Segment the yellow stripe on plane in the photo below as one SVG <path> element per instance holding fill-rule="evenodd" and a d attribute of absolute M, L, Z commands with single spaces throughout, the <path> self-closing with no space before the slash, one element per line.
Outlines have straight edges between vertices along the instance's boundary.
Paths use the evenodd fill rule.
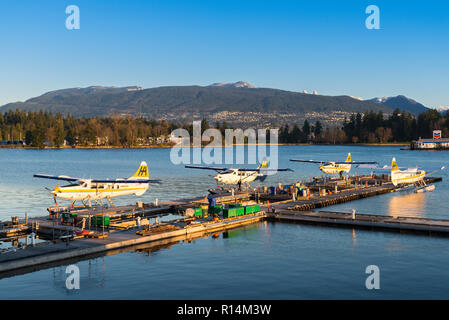
<path fill-rule="evenodd" d="M 143 188 L 128 188 L 110 189 L 104 189 L 98 188 L 100 189 L 91 189 L 73 190 L 64 190 L 62 189 L 56 192 L 70 192 L 74 193 L 79 192 L 118 192 L 123 191 L 138 190 L 145 189 Z"/>

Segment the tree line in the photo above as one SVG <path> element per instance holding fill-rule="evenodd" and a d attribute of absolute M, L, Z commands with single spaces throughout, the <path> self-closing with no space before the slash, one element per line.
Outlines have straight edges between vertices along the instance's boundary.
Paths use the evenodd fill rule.
<path fill-rule="evenodd" d="M 29 112 L 16 110 L 15 112 L 10 110 L 0 115 L 0 140 L 17 141 L 23 141 L 28 145 L 40 148 L 47 146 L 61 147 L 66 143 L 72 146 L 117 146 L 128 147 L 155 144 L 156 138 L 170 135 L 171 131 L 180 126 L 179 125 L 165 121 L 148 120 L 144 118 L 118 117 L 101 118 L 97 117 L 91 118 L 76 118 L 70 115 L 65 116 L 59 113 L 53 114 L 49 112 Z"/>
<path fill-rule="evenodd" d="M 396 109 L 387 117 L 380 111 L 368 111 L 363 114 L 359 113 L 351 115 L 348 120 L 346 117 L 341 127 L 323 129 L 319 120 L 312 126 L 306 119 L 301 129 L 296 123 L 292 127 L 287 124 L 280 128 L 279 139 L 280 143 L 311 143 L 332 144 L 355 143 L 377 143 L 408 142 L 421 138 L 432 138 L 432 130 L 442 130 L 442 137 L 449 137 L 449 113 L 443 114 L 436 110 L 430 109 L 418 115 L 417 117 L 410 113 Z"/>
<path fill-rule="evenodd" d="M 193 123 L 179 123 L 162 120 L 149 120 L 142 117 L 136 118 L 119 116 L 102 118 L 98 117 L 86 118 L 77 118 L 70 115 L 55 114 L 45 111 L 34 112 L 30 111 L 10 110 L 4 113 L 0 113 L 0 141 L 18 142 L 22 141 L 28 146 L 43 148 L 47 146 L 58 147 L 69 145 L 74 147 L 81 146 L 101 146 L 128 147 L 149 146 L 158 144 L 163 145 L 171 144 L 170 135 L 173 130 L 180 128 L 186 129 L 192 138 L 193 134 Z M 203 132 L 209 128 L 218 128 L 224 134 L 226 129 L 235 129 L 226 122 L 217 122 L 214 127 L 204 118 L 201 122 L 201 131 Z"/>
<path fill-rule="evenodd" d="M 27 145 L 40 148 L 47 146 L 60 147 L 66 144 L 73 146 L 113 146 L 130 147 L 169 143 L 167 139 L 172 131 L 178 128 L 185 128 L 192 137 L 192 123 L 178 123 L 161 120 L 149 120 L 145 118 L 118 117 L 110 117 L 76 118 L 70 115 L 54 114 L 49 112 L 14 111 L 10 110 L 4 113 L 0 113 L 0 141 L 24 141 Z M 352 114 L 349 119 L 345 119 L 341 127 L 324 128 L 320 121 L 311 124 L 306 119 L 302 126 L 295 124 L 286 124 L 279 128 L 279 143 L 307 143 L 328 144 L 409 142 L 420 137 L 427 138 L 432 137 L 432 131 L 437 129 L 442 130 L 443 137 L 449 137 L 449 113 L 442 114 L 436 110 L 430 109 L 416 116 L 397 109 L 386 118 L 381 111 Z M 225 129 L 235 129 L 225 122 L 210 125 L 204 118 L 201 123 L 202 132 L 212 127 L 217 128 L 224 134 Z"/>

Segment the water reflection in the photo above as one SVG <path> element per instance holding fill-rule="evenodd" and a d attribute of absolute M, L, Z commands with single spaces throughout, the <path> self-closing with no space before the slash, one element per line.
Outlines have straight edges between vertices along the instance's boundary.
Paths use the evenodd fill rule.
<path fill-rule="evenodd" d="M 427 198 L 425 193 L 415 193 L 396 193 L 390 200 L 388 206 L 388 214 L 393 217 L 403 216 L 418 217 L 423 217 L 425 212 L 426 202 Z"/>
<path fill-rule="evenodd" d="M 352 229 L 351 235 L 352 241 L 354 248 L 357 244 L 357 239 L 356 230 L 354 229 Z"/>

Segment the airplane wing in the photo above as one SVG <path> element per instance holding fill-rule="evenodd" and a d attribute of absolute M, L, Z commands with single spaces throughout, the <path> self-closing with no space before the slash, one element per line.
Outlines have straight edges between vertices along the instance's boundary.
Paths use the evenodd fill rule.
<path fill-rule="evenodd" d="M 287 169 L 281 168 L 277 169 L 263 168 L 235 168 L 235 170 L 240 171 L 245 171 L 264 172 L 268 172 L 287 171 L 293 171 L 292 169 L 286 168 Z M 229 168 L 223 167 L 215 167 L 203 166 L 187 165 L 184 167 L 188 168 L 199 169 L 208 170 L 212 170 L 220 172 L 230 170 Z"/>
<path fill-rule="evenodd" d="M 153 179 L 144 179 L 136 180 L 118 179 L 92 179 L 91 182 L 94 183 L 134 183 L 138 184 L 145 183 L 149 183 L 162 184 L 161 180 Z"/>
<path fill-rule="evenodd" d="M 356 166 L 358 167 L 356 168 L 367 169 L 374 169 L 379 170 L 380 166 L 379 168 L 376 164 L 361 164 Z"/>
<path fill-rule="evenodd" d="M 387 166 L 387 165 L 381 167 L 376 165 L 368 164 L 362 164 L 357 166 L 358 168 L 367 169 L 379 170 L 380 171 L 384 170 L 389 171 L 391 170 L 391 166 Z M 400 169 L 409 169 L 406 167 L 397 167 Z"/>
<path fill-rule="evenodd" d="M 84 180 L 83 179 L 72 177 L 62 175 L 58 176 L 43 174 L 34 174 L 33 177 L 39 178 L 43 178 L 57 180 L 63 180 L 72 182 L 80 180 Z"/>
<path fill-rule="evenodd" d="M 155 183 L 159 184 L 162 182 L 159 180 L 153 180 L 149 179 L 141 180 L 136 180 L 116 179 L 92 179 L 91 182 L 94 183 L 148 183 Z M 34 174 L 33 177 L 39 178 L 43 178 L 57 180 L 62 180 L 66 181 L 73 182 L 81 180 L 91 180 L 89 179 L 85 179 L 66 176 L 60 175 L 62 176 L 58 176 L 43 174 Z"/>
<path fill-rule="evenodd" d="M 343 162 L 334 162 L 332 163 L 339 164 L 347 164 L 364 165 L 373 165 L 378 164 L 378 162 L 370 161 L 353 161 L 347 162 L 341 161 Z"/>
<path fill-rule="evenodd" d="M 344 161 L 324 161 L 308 160 L 294 159 L 290 159 L 290 161 L 297 162 L 313 163 L 324 164 L 322 163 L 328 164 L 332 163 L 333 164 L 353 164 L 357 165 L 366 164 L 377 164 L 377 162 L 365 161 L 352 161 L 348 162 Z"/>
<path fill-rule="evenodd" d="M 278 172 L 276 171 L 283 172 L 288 171 L 292 172 L 295 171 L 289 168 L 280 168 L 276 169 L 272 168 L 255 168 L 251 169 L 243 168 L 239 168 L 238 171 L 247 171 L 264 172 Z"/>
<path fill-rule="evenodd" d="M 299 162 L 314 163 L 320 163 L 318 164 L 325 163 L 329 163 L 328 161 L 324 161 L 308 160 L 294 159 L 290 159 L 290 161 L 295 162 Z"/>
<path fill-rule="evenodd" d="M 229 168 L 222 167 L 218 167 L 202 166 L 189 165 L 185 165 L 185 168 L 200 169 L 206 170 L 223 171 L 229 170 Z"/>

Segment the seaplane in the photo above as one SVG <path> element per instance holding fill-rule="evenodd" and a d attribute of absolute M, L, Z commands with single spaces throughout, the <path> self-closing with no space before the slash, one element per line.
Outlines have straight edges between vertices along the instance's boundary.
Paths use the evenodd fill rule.
<path fill-rule="evenodd" d="M 433 184 L 427 185 L 424 179 L 425 177 L 438 171 L 438 169 L 430 173 L 425 173 L 427 172 L 418 168 L 408 168 L 404 170 L 400 170 L 398 166 L 395 158 L 393 156 L 391 167 L 391 180 L 393 185 L 405 190 L 410 186 L 414 186 L 415 188 L 414 192 L 417 193 L 426 192 L 435 190 L 435 185 Z M 439 170 L 444 170 L 445 168 L 444 166 Z"/>
<path fill-rule="evenodd" d="M 277 172 L 294 171 L 291 169 L 287 168 L 271 169 L 267 167 L 267 162 L 265 159 L 256 169 L 238 168 L 216 167 L 206 166 L 186 165 L 185 168 L 208 170 L 213 170 L 218 173 L 213 178 L 218 182 L 229 185 L 233 185 L 245 183 L 248 184 L 256 180 L 261 181 L 265 180 L 269 172 L 275 173 Z"/>
<path fill-rule="evenodd" d="M 142 161 L 138 169 L 135 174 L 128 178 L 108 179 L 91 179 L 79 178 L 62 175 L 57 176 L 45 174 L 34 174 L 34 177 L 41 178 L 66 181 L 71 183 L 65 186 L 59 186 L 59 182 L 51 192 L 56 203 L 56 197 L 73 201 L 71 205 L 73 207 L 75 201 L 80 201 L 86 206 L 92 206 L 92 200 L 103 206 L 102 200 L 106 198 L 113 207 L 114 205 L 111 199 L 114 197 L 129 195 L 133 194 L 137 196 L 143 195 L 148 189 L 150 183 L 160 183 L 160 180 L 150 180 L 148 166 L 146 162 Z"/>
<path fill-rule="evenodd" d="M 369 165 L 377 164 L 377 162 L 369 161 L 352 161 L 350 152 L 348 154 L 346 159 L 344 162 L 330 161 L 303 160 L 299 159 L 290 159 L 290 161 L 297 162 L 301 162 L 319 164 L 320 166 L 320 170 L 325 173 L 330 174 L 340 174 L 341 177 L 344 172 L 349 172 L 352 165 L 364 165 L 371 164 Z"/>
<path fill-rule="evenodd" d="M 397 191 L 405 191 L 409 190 L 414 187 L 414 192 L 418 193 L 423 192 L 431 191 L 435 190 L 435 185 L 431 184 L 427 185 L 424 178 L 438 171 L 438 170 L 433 171 L 429 173 L 417 167 L 409 168 L 399 167 L 394 156 L 392 160 L 391 166 L 376 167 L 364 166 L 366 168 L 370 168 L 376 170 L 390 170 L 391 181 L 395 187 L 398 187 Z M 444 166 L 439 169 L 444 171 L 445 167 Z"/>
<path fill-rule="evenodd" d="M 415 168 L 408 168 L 404 170 L 400 170 L 397 164 L 396 158 L 393 156 L 391 167 L 391 180 L 394 186 L 400 186 L 411 185 L 420 186 L 425 185 L 424 179 L 426 175 L 426 171 Z"/>

